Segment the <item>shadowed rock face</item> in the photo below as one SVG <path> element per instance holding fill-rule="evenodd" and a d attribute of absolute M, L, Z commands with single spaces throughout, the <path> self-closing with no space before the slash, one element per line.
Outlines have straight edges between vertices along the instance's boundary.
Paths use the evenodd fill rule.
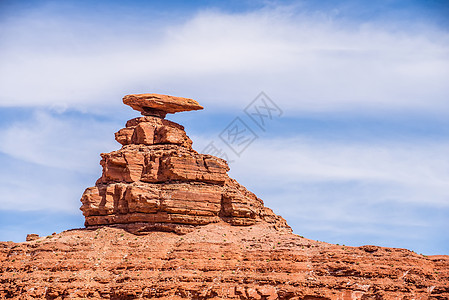
<path fill-rule="evenodd" d="M 103 171 L 95 186 L 86 189 L 81 200 L 86 227 L 109 225 L 117 225 L 136 232 L 142 232 L 156 230 L 165 230 L 183 233 L 190 231 L 196 226 L 220 222 L 226 222 L 233 225 L 244 226 L 252 225 L 258 222 L 267 222 L 279 229 L 291 230 L 285 221 L 263 205 L 263 201 L 228 176 L 229 168 L 225 160 L 209 155 L 201 154 L 192 149 L 192 142 L 185 132 L 183 126 L 156 116 L 145 116 L 129 120 L 125 127 L 115 134 L 116 140 L 123 145 L 120 150 L 101 154 Z M 175 112 L 203 108 L 195 101 L 190 99 L 150 94 L 124 96 L 124 102 L 137 110 L 142 111 L 144 107 L 151 107 L 166 112 Z"/>

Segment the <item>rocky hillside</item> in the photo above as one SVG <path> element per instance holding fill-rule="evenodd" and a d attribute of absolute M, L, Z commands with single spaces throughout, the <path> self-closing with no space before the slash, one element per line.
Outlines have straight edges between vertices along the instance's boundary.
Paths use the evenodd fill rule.
<path fill-rule="evenodd" d="M 233 226 L 227 223 L 211 223 L 183 235 L 167 232 L 152 232 L 142 235 L 136 235 L 119 228 L 103 227 L 96 229 L 77 229 L 23 243 L 0 242 L 0 298 L 31 299 L 128 299 L 151 298 L 185 299 L 303 299 L 449 299 L 449 256 L 423 256 L 404 249 L 383 248 L 374 246 L 351 247 L 334 245 L 310 240 L 284 231 L 280 231 L 265 223 L 248 226 Z"/>
<path fill-rule="evenodd" d="M 181 125 L 164 119 L 167 113 L 203 109 L 198 103 L 191 99 L 152 94 L 127 95 L 123 102 L 144 115 L 128 121 L 125 127 L 116 133 L 116 140 L 123 146 L 119 150 L 101 155 L 102 174 L 94 186 L 86 189 L 81 199 L 86 228 L 71 230 L 45 237 L 29 235 L 24 243 L 0 242 L 0 298 L 33 299 L 135 299 L 143 298 L 184 299 L 443 299 L 449 299 L 449 256 L 423 256 L 404 249 L 396 249 L 373 246 L 349 247 L 314 241 L 293 234 L 284 219 L 265 207 L 262 200 L 227 175 L 228 167 L 226 161 L 210 155 L 201 154 L 192 149 L 192 143 Z"/>

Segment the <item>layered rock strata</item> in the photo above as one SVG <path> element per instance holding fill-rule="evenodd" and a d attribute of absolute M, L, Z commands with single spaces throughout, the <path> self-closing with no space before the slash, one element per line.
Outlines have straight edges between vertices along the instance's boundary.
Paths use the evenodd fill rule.
<path fill-rule="evenodd" d="M 251 226 L 233 226 L 224 222 L 199 226 L 193 231 L 181 236 L 171 232 L 154 231 L 144 235 L 134 235 L 122 229 L 105 226 L 95 230 L 87 229 L 72 230 L 23 243 L 0 242 L 0 299 L 186 299 L 280 299 L 303 300 L 398 300 L 438 300 L 449 299 L 449 256 L 421 256 L 408 250 L 370 246 L 352 247 L 335 245 L 314 241 L 292 234 L 277 230 L 267 223 L 261 222 Z"/>
<path fill-rule="evenodd" d="M 130 106 L 134 109 L 141 112 L 144 115 L 161 117 L 164 118 L 167 113 L 173 113 L 185 111 L 199 110 L 204 108 L 195 101 L 196 100 L 186 98 L 155 94 L 131 94 L 133 95 L 128 95 L 123 98 L 123 103 Z"/>
<path fill-rule="evenodd" d="M 163 119 L 166 113 L 173 113 L 185 110 L 203 109 L 195 100 L 154 94 L 126 95 L 123 101 L 146 116 L 127 121 L 126 126 L 115 134 L 115 138 L 123 146 L 120 150 L 101 154 L 103 171 L 95 186 L 86 189 L 81 199 L 86 227 L 109 225 L 125 227 L 133 232 L 144 232 L 154 230 L 161 230 L 185 233 L 197 226 L 220 222 L 227 222 L 233 225 L 248 226 L 260 222 L 268 222 L 277 228 L 290 230 L 285 220 L 275 214 L 268 208 L 264 207 L 264 202 L 227 175 L 229 168 L 225 160 L 209 155 L 199 153 L 192 149 L 192 142 L 185 132 L 184 127 L 176 123 Z M 160 112 L 158 117 L 154 113 L 154 109 Z"/>

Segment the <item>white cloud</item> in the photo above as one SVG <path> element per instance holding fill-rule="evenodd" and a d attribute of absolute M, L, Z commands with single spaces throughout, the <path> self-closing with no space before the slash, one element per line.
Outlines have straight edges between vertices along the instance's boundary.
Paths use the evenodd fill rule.
<path fill-rule="evenodd" d="M 98 169 L 99 153 L 106 152 L 117 149 L 119 145 L 114 139 L 113 133 L 120 128 L 119 124 L 114 124 L 110 122 L 103 122 L 87 117 L 81 117 L 71 118 L 66 115 L 60 115 L 54 114 L 44 111 L 37 111 L 31 119 L 27 119 L 20 122 L 10 124 L 10 126 L 5 128 L 0 128 L 0 152 L 8 155 L 16 159 L 48 167 L 73 171 L 88 174 Z"/>
<path fill-rule="evenodd" d="M 290 111 L 365 109 L 370 110 L 400 109 L 425 110 L 447 114 L 449 90 L 446 80 L 449 76 L 449 34 L 427 26 L 399 31 L 396 24 L 344 24 L 329 16 L 320 17 L 298 13 L 289 13 L 280 6 L 247 13 L 231 14 L 215 11 L 204 11 L 185 21 L 169 25 L 162 20 L 156 31 L 154 23 L 128 25 L 126 31 L 120 29 L 121 23 L 107 27 L 101 23 L 90 20 L 63 19 L 44 15 L 25 15 L 4 25 L 1 34 L 5 44 L 1 51 L 0 88 L 2 92 L 0 106 L 15 106 L 50 105 L 61 102 L 79 109 L 95 109 L 99 112 L 118 107 L 120 97 L 127 93 L 140 92 L 159 92 L 196 98 L 207 106 L 217 105 L 229 108 L 253 97 L 263 89 Z"/>
<path fill-rule="evenodd" d="M 79 198 L 86 187 L 94 185 L 96 180 L 101 174 L 101 168 L 99 164 L 101 152 L 108 152 L 119 148 L 119 144 L 114 139 L 113 132 L 122 126 L 111 122 L 99 121 L 88 116 L 52 113 L 48 111 L 36 111 L 32 117 L 19 122 L 12 122 L 8 127 L 0 128 L 0 160 L 2 167 L 0 174 L 0 206 L 2 210 L 28 211 L 39 210 L 50 212 L 62 211 L 66 213 L 79 214 Z"/>
<path fill-rule="evenodd" d="M 92 176 L 92 182 L 88 183 L 86 179 L 81 179 L 76 173 L 67 171 L 63 172 L 59 170 L 51 168 L 41 168 L 31 165 L 25 165 L 19 168 L 17 163 L 16 167 L 8 169 L 8 172 L 1 172 L 0 177 L 1 181 L 0 186 L 1 195 L 0 204 L 2 210 L 11 211 L 44 211 L 48 213 L 61 212 L 82 216 L 79 210 L 80 204 L 79 200 L 85 188 L 89 185 L 93 185 L 95 180 Z"/>
<path fill-rule="evenodd" d="M 363 193 L 359 194 L 353 190 L 343 198 L 335 201 L 344 201 L 349 198 L 372 203 L 381 203 L 385 201 L 394 201 L 435 206 L 449 206 L 449 162 L 447 155 L 449 148 L 449 144 L 442 142 L 428 142 L 421 144 L 418 140 L 403 142 L 380 141 L 376 142 L 339 141 L 326 141 L 298 135 L 294 138 L 269 140 L 265 139 L 256 140 L 232 165 L 231 174 L 238 179 L 241 178 L 244 184 L 263 190 L 268 186 L 275 188 L 277 193 L 282 193 L 286 203 L 292 204 L 297 193 L 296 187 L 302 184 L 319 185 L 339 184 L 343 186 L 348 183 L 355 183 L 360 184 L 359 190 L 363 189 Z M 194 137 L 198 149 L 202 149 L 207 143 L 207 139 L 200 137 Z M 314 195 L 325 199 L 329 194 L 324 190 Z M 301 201 L 301 197 L 297 197 L 297 201 Z"/>
<path fill-rule="evenodd" d="M 230 175 L 264 200 L 265 204 L 286 219 L 296 232 L 309 238 L 336 243 L 344 243 L 356 246 L 366 244 L 377 244 L 389 247 L 402 247 L 429 254 L 445 253 L 446 249 L 441 242 L 441 234 L 447 226 L 447 213 L 449 209 L 449 161 L 447 157 L 449 146 L 447 142 L 423 142 L 418 139 L 402 142 L 380 141 L 363 142 L 351 141 L 330 141 L 298 135 L 291 139 L 259 139 L 246 150 L 231 166 Z M 194 137 L 199 149 L 208 142 L 206 138 Z"/>

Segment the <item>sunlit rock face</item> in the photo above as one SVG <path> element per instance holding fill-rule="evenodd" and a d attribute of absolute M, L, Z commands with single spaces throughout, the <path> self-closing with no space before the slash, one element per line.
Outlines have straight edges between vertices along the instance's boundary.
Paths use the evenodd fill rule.
<path fill-rule="evenodd" d="M 86 227 L 109 225 L 119 225 L 135 232 L 162 230 L 184 233 L 191 231 L 197 226 L 220 222 L 225 222 L 238 226 L 247 226 L 266 221 L 278 229 L 291 230 L 284 219 L 274 214 L 270 209 L 266 208 L 261 200 L 227 175 L 229 168 L 226 161 L 211 155 L 201 154 L 192 149 L 192 142 L 181 125 L 164 119 L 166 114 L 203 108 L 192 99 L 152 94 L 140 95 L 128 95 L 123 98 L 124 103 L 141 112 L 144 116 L 129 120 L 124 128 L 119 130 L 115 135 L 116 140 L 123 146 L 120 150 L 101 154 L 103 171 L 95 186 L 86 189 L 81 199 Z"/>

